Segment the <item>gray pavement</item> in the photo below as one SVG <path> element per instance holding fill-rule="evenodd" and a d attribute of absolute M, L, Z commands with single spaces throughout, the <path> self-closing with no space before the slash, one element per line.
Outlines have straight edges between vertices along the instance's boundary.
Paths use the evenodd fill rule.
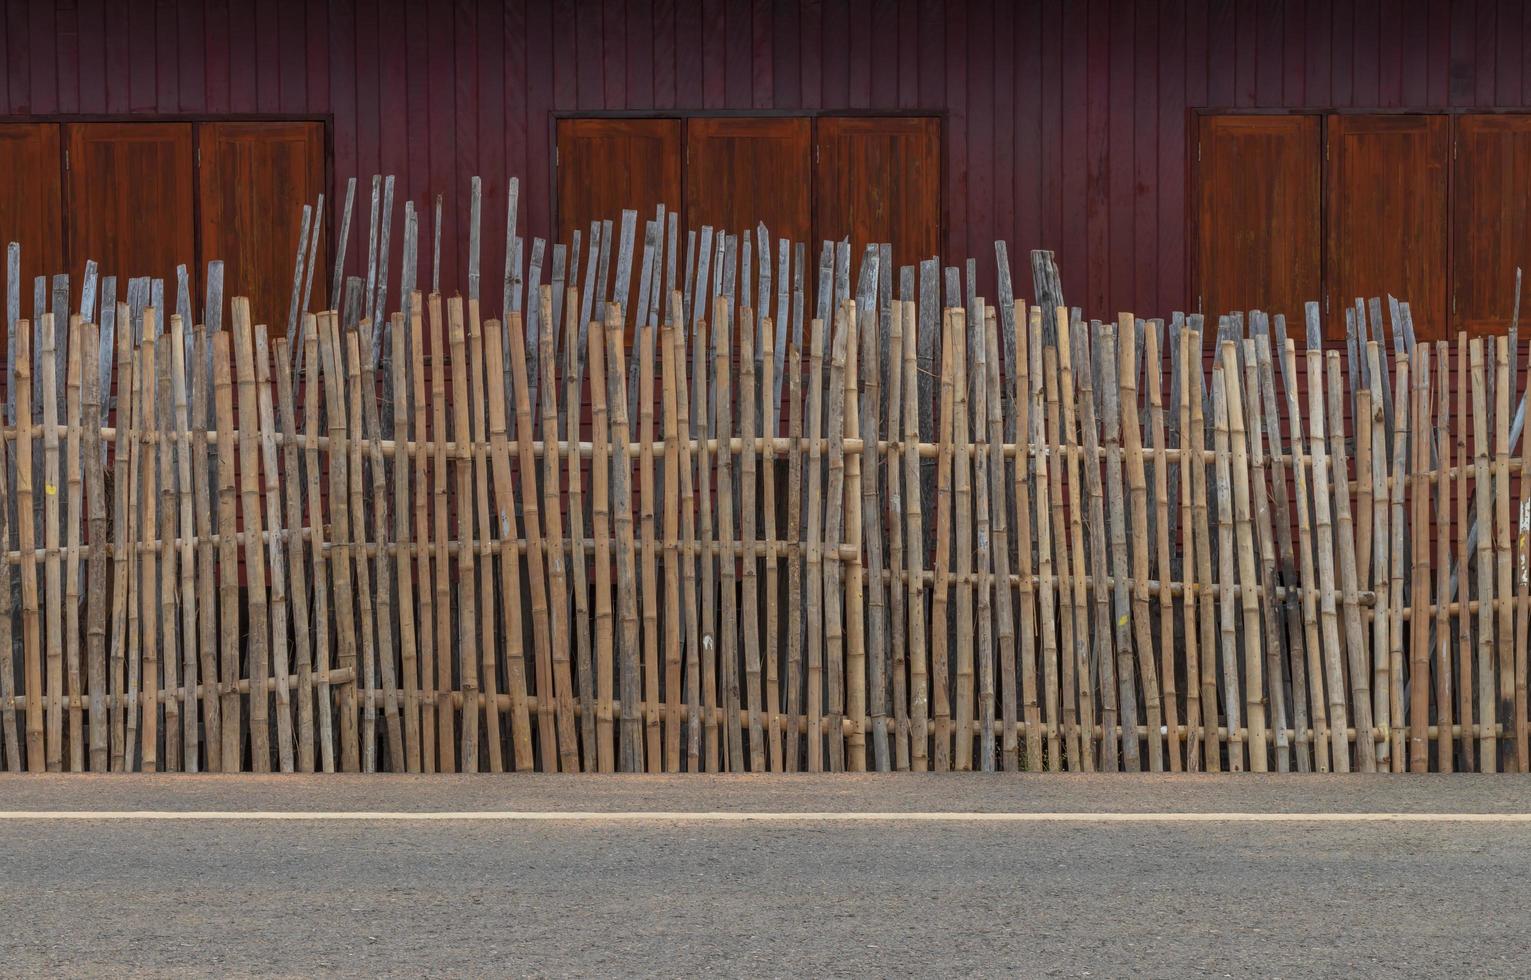
<path fill-rule="evenodd" d="M 250 821 L 46 820 L 0 818 L 0 975 L 778 975 L 1269 976 L 1526 975 L 1531 941 L 1531 824 L 1454 822 L 836 822 L 307 820 Z M 550 810 L 675 811 L 1282 812 L 1531 813 L 1531 781 L 1513 777 L 1012 777 L 905 775 L 852 777 L 0 777 L 0 810 Z"/>

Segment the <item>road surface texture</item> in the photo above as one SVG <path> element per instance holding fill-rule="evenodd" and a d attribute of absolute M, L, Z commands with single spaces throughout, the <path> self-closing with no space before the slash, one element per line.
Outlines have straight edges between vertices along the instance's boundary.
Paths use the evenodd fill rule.
<path fill-rule="evenodd" d="M 752 975 L 1269 976 L 1524 975 L 1531 958 L 1531 782 L 1513 777 L 1018 777 L 960 776 L 693 777 L 197 777 L 0 777 L 0 975 Z M 248 820 L 252 810 L 287 815 Z"/>

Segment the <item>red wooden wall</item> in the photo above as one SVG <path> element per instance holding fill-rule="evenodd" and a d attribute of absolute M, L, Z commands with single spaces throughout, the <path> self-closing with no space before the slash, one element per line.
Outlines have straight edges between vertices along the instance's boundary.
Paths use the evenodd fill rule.
<path fill-rule="evenodd" d="M 387 172 L 399 174 L 402 192 L 423 203 L 437 190 L 446 195 L 443 280 L 465 286 L 467 193 L 472 174 L 485 176 L 485 276 L 492 282 L 501 263 L 505 176 L 523 177 L 523 228 L 545 237 L 551 230 L 553 113 L 702 110 L 916 110 L 944 115 L 944 258 L 978 257 L 985 290 L 992 289 L 992 240 L 1005 236 L 1017 256 L 1036 246 L 1057 250 L 1067 296 L 1099 317 L 1123 308 L 1158 314 L 1189 304 L 1187 124 L 1192 107 L 1282 108 L 1521 107 L 1531 105 L 1531 4 L 1498 0 L 1234 2 L 1230 0 L 953 0 L 458 0 L 454 3 L 272 0 L 5 0 L 0 26 L 0 111 L 10 115 L 321 114 L 330 116 L 336 191 L 347 176 Z M 362 254 L 365 221 L 354 222 L 350 256 Z"/>

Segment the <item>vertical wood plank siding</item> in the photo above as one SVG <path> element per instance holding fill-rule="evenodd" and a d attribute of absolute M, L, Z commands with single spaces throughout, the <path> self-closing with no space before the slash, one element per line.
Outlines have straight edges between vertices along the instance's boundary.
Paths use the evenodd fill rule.
<path fill-rule="evenodd" d="M 398 194 L 424 206 L 436 192 L 444 195 L 442 277 L 449 288 L 465 284 L 469 179 L 484 176 L 484 270 L 502 267 L 506 175 L 523 178 L 521 226 L 529 237 L 551 235 L 554 173 L 551 114 L 612 111 L 917 111 L 944 115 L 943 254 L 978 257 L 981 290 L 993 293 L 993 238 L 1057 251 L 1066 296 L 1100 318 L 1119 310 L 1166 311 L 1190 306 L 1187 125 L 1191 108 L 1522 108 L 1531 103 L 1531 12 L 1492 0 L 1439 0 L 1388 5 L 1340 0 L 1239 3 L 1228 0 L 966 0 L 646 0 L 636 3 L 559 0 L 468 0 L 426 5 L 393 0 L 127 2 L 6 0 L 0 23 L 0 104 L 7 115 L 323 114 L 333 116 L 327 237 L 348 176 L 397 173 Z M 366 222 L 353 220 L 348 255 L 365 255 Z M 403 207 L 395 204 L 395 240 L 402 233 Z"/>

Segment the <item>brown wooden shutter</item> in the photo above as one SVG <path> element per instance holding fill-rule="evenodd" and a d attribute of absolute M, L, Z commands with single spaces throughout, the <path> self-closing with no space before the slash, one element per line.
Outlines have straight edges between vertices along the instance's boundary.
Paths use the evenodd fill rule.
<path fill-rule="evenodd" d="M 764 221 L 772 238 L 806 243 L 812 234 L 809 186 L 812 182 L 811 145 L 812 121 L 805 117 L 749 118 L 745 116 L 690 119 L 686 128 L 686 216 L 690 227 L 698 229 L 705 224 L 736 234 L 754 230 L 759 222 Z"/>
<path fill-rule="evenodd" d="M 50 276 L 65 270 L 63 250 L 60 134 L 58 123 L 7 123 L 0 126 L 0 165 L 4 168 L 5 178 L 0 185 L 0 245 L 15 241 L 21 245 L 21 316 L 30 319 L 33 315 L 33 280 L 39 275 Z M 0 315 L 0 351 L 4 348 L 7 325 Z"/>
<path fill-rule="evenodd" d="M 854 268 L 862 249 L 871 242 L 891 242 L 895 265 L 910 265 L 939 252 L 941 207 L 940 120 L 930 117 L 824 117 L 817 120 L 817 157 L 815 186 L 816 240 L 851 238 Z"/>
<path fill-rule="evenodd" d="M 218 258 L 225 262 L 225 295 L 249 297 L 254 321 L 266 325 L 275 333 L 285 334 L 290 307 L 296 247 L 300 237 L 302 205 L 314 202 L 324 187 L 324 144 L 322 124 L 315 122 L 221 122 L 200 125 L 197 136 L 200 158 L 198 195 L 202 262 Z M 327 298 L 326 248 L 318 249 L 314 279 L 320 306 Z M 328 215 L 321 229 L 324 241 L 329 239 Z"/>
<path fill-rule="evenodd" d="M 1452 254 L 1452 328 L 1477 334 L 1505 331 L 1512 316 L 1515 267 L 1531 267 L 1531 115 L 1467 115 L 1456 119 Z"/>
<path fill-rule="evenodd" d="M 636 209 L 639 215 L 637 252 L 641 258 L 642 221 L 652 218 L 659 204 L 671 210 L 681 207 L 681 125 L 678 119 L 563 119 L 557 123 L 557 179 L 558 231 L 561 242 L 570 243 L 575 229 L 588 236 L 589 222 L 610 219 L 617 227 L 623 209 Z"/>
<path fill-rule="evenodd" d="M 67 178 L 69 221 L 69 271 L 73 281 L 82 276 L 87 258 L 97 260 L 102 273 L 118 277 L 118 296 L 124 295 L 124 281 L 133 276 L 152 276 L 174 282 L 176 264 L 188 264 L 194 284 L 197 278 L 194 221 L 192 124 L 186 123 L 130 123 L 65 124 L 70 159 Z"/>
<path fill-rule="evenodd" d="M 1321 185 L 1322 163 L 1321 118 L 1309 115 L 1211 116 L 1200 118 L 1194 173 L 1197 236 L 1193 303 L 1210 318 L 1233 311 L 1261 310 L 1285 314 L 1290 322 L 1300 324 L 1305 301 L 1321 299 Z"/>
<path fill-rule="evenodd" d="M 1411 304 L 1416 337 L 1424 341 L 1446 337 L 1447 209 L 1449 150 L 1449 119 L 1443 115 L 1406 115 L 1332 116 L 1328 118 L 1328 309 L 1325 333 L 1331 339 L 1344 338 L 1343 308 L 1356 299 L 1392 295 Z"/>

